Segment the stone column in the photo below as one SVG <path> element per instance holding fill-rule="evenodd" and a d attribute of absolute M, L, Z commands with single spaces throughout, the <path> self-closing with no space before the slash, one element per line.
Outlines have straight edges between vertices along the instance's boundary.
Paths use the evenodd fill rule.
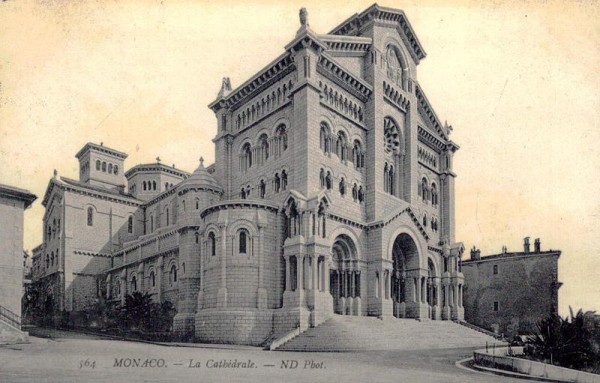
<path fill-rule="evenodd" d="M 264 264 L 263 266 L 264 258 L 264 228 L 262 225 L 258 225 L 259 236 L 258 253 L 259 260 L 258 279 L 259 284 L 257 292 L 257 308 L 262 309 L 267 309 L 267 292 L 264 286 Z"/>
<path fill-rule="evenodd" d="M 127 293 L 127 277 L 126 270 L 125 268 L 121 271 L 120 278 L 121 294 L 120 298 L 122 307 L 124 304 L 125 306 L 125 300 Z"/>
<path fill-rule="evenodd" d="M 286 274 L 285 285 L 285 290 L 287 291 L 291 291 L 291 274 L 290 270 L 291 268 L 290 261 L 290 257 L 285 257 L 284 255 L 285 270 Z"/>
<path fill-rule="evenodd" d="M 330 284 L 328 280 L 329 277 L 330 279 L 330 271 L 329 264 L 325 258 L 324 257 L 323 264 L 323 289 L 326 293 L 330 291 Z"/>
<path fill-rule="evenodd" d="M 220 259 L 221 265 L 221 275 L 220 286 L 217 293 L 217 308 L 227 308 L 227 279 L 226 275 L 227 265 L 227 225 L 220 225 L 221 231 L 220 235 L 221 249 Z"/>
<path fill-rule="evenodd" d="M 164 263 L 164 259 L 161 255 L 157 260 L 156 269 L 156 283 L 157 299 L 157 303 L 161 303 L 162 301 L 163 285 Z"/>
<path fill-rule="evenodd" d="M 318 256 L 313 254 L 311 257 L 312 261 L 312 269 L 311 282 L 312 286 L 311 286 L 314 291 L 318 291 L 319 289 L 318 276 Z"/>

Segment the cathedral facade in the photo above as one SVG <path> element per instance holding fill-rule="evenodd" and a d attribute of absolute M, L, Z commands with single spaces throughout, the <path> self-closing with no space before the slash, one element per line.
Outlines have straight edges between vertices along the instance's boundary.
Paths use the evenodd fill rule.
<path fill-rule="evenodd" d="M 34 280 L 46 301 L 62 312 L 83 311 L 97 298 L 124 302 L 126 295 L 136 291 L 151 293 L 155 301 L 171 301 L 178 309 L 172 326 L 176 332 L 194 334 L 199 341 L 256 344 L 291 331 L 318 325 L 334 315 L 373 316 L 440 320 L 463 319 L 462 299 L 464 279 L 458 262 L 464 246 L 455 240 L 453 155 L 459 147 L 449 139 L 451 128 L 439 120 L 417 80 L 417 65 L 426 55 L 403 11 L 373 5 L 343 22 L 326 35 L 312 32 L 305 9 L 300 11 L 300 29 L 279 57 L 234 90 L 226 77 L 215 101 L 209 105 L 216 115 L 215 163 L 205 167 L 202 160 L 193 174 L 159 163 L 137 165 L 124 172 L 125 153 L 89 142 L 77 155 L 80 165 L 79 180 L 56 176 L 50 181 L 43 202 L 45 208 L 43 244 L 34 250 Z"/>

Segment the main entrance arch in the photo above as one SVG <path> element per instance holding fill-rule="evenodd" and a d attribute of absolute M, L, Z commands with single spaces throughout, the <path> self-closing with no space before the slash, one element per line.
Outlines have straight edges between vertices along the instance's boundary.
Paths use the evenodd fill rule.
<path fill-rule="evenodd" d="M 421 283 L 421 279 L 418 274 L 419 266 L 419 252 L 416 244 L 412 237 L 405 233 L 401 233 L 395 238 L 392 249 L 392 260 L 393 264 L 391 284 L 392 286 L 393 315 L 398 318 L 402 318 L 411 317 L 410 310 L 407 310 L 407 305 L 418 303 L 421 299 L 419 288 Z"/>
<path fill-rule="evenodd" d="M 335 313 L 345 315 L 360 315 L 361 309 L 361 273 L 358 262 L 358 255 L 355 243 L 347 234 L 341 234 L 335 238 L 332 248 L 332 268 L 330 272 L 330 291 L 333 298 L 333 308 Z"/>

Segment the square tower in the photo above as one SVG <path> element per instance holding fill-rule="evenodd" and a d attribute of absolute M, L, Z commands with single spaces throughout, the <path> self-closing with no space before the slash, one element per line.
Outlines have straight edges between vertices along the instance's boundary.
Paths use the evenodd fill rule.
<path fill-rule="evenodd" d="M 88 143 L 75 155 L 79 162 L 80 174 L 79 181 L 86 184 L 114 189 L 119 189 L 123 192 L 125 185 L 125 179 L 123 174 L 124 162 L 128 155 L 122 152 L 103 146 L 103 144 L 98 145 L 93 143 Z"/>

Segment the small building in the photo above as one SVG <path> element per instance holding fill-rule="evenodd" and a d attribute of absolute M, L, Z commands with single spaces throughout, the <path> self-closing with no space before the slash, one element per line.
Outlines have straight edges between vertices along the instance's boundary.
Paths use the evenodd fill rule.
<path fill-rule="evenodd" d="M 23 293 L 23 271 L 24 267 L 23 256 L 23 244 L 24 210 L 30 206 L 37 197 L 28 191 L 14 187 L 0 184 L 0 344 L 22 340 L 26 336 L 20 332 L 21 322 L 21 300 Z"/>
<path fill-rule="evenodd" d="M 525 237 L 523 252 L 508 252 L 506 247 L 502 248 L 502 253 L 481 257 L 481 251 L 474 247 L 471 251 L 470 259 L 462 262 L 462 270 L 465 279 L 464 298 L 465 321 L 486 329 L 509 336 L 530 333 L 535 330 L 536 323 L 543 318 L 558 311 L 558 290 L 561 284 L 558 280 L 558 260 L 561 254 L 559 250 L 542 251 L 540 239 L 535 239 L 533 253 L 530 249 L 529 237 Z"/>

